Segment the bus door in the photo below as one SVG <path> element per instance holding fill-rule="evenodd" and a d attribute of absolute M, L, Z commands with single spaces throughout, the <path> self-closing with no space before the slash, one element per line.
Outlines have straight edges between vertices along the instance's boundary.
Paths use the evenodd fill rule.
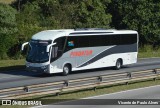
<path fill-rule="evenodd" d="M 51 60 L 51 64 L 54 65 L 58 66 L 57 67 L 57 68 L 61 68 L 63 63 L 61 63 L 65 60 L 62 60 L 63 51 L 65 42 L 66 37 L 65 39 L 65 37 L 62 37 L 55 39 L 54 43 L 56 43 L 56 45 L 52 46 Z"/>
<path fill-rule="evenodd" d="M 51 60 L 50 60 L 52 65 L 57 65 L 57 61 L 56 60 L 58 56 L 58 46 L 54 45 L 56 46 L 52 46 L 51 51 Z M 55 64 L 52 63 L 53 61 L 54 63 Z"/>

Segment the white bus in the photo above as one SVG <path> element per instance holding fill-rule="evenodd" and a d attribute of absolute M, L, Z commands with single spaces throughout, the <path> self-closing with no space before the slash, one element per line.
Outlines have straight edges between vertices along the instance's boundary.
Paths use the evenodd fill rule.
<path fill-rule="evenodd" d="M 137 31 L 129 30 L 115 30 L 95 29 L 66 29 L 62 30 L 48 30 L 40 32 L 34 35 L 33 35 L 32 39 L 28 42 L 26 42 L 22 45 L 22 49 L 23 51 L 25 45 L 29 44 L 29 49 L 26 60 L 26 67 L 28 70 L 47 73 L 51 74 L 52 73 L 57 73 L 62 72 L 64 76 L 68 74 L 72 71 L 90 69 L 96 68 L 109 67 L 113 66 L 117 69 L 120 69 L 122 65 L 126 65 L 130 64 L 135 63 L 137 62 L 138 46 L 138 35 Z"/>

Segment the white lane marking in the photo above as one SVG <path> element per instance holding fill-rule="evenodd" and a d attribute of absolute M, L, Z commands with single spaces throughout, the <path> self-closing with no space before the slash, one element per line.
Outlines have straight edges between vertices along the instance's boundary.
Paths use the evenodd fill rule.
<path fill-rule="evenodd" d="M 151 88 L 158 87 L 160 87 L 160 85 L 154 85 L 156 86 L 152 86 L 140 88 L 134 89 L 123 91 L 113 93 L 100 95 L 96 96 L 89 97 L 85 98 L 80 98 L 83 99 L 89 99 L 103 96 L 114 95 L 116 94 L 129 92 L 139 90 Z M 43 106 L 35 106 L 30 108 L 38 108 L 45 107 L 46 106 L 46 107 L 51 105 L 41 105 Z M 62 103 L 75 101 L 77 100 L 72 100 L 70 101 L 59 102 L 56 104 Z"/>
<path fill-rule="evenodd" d="M 100 95 L 96 96 L 95 96 L 84 98 L 81 99 L 89 99 L 98 97 L 105 96 L 113 95 L 123 93 L 134 91 L 146 89 L 157 87 L 160 87 L 160 85 L 157 85 L 153 86 L 145 87 L 134 89 L 123 91 L 113 93 Z"/>

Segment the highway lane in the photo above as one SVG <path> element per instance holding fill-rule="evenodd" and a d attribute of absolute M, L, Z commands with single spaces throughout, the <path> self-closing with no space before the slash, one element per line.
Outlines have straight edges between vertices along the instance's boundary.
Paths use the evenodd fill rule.
<path fill-rule="evenodd" d="M 0 89 L 13 87 L 24 86 L 34 84 L 44 83 L 51 82 L 66 80 L 73 79 L 88 77 L 95 76 L 110 74 L 116 73 L 129 72 L 141 70 L 152 69 L 156 68 L 160 68 L 160 58 L 152 58 L 148 59 L 140 59 L 139 58 L 138 63 L 130 65 L 121 69 L 122 70 L 113 70 L 112 68 L 98 69 L 82 71 L 78 71 L 71 74 L 67 76 L 63 76 L 60 74 L 47 75 L 39 73 L 33 72 L 20 71 L 16 71 L 0 72 Z"/>
<path fill-rule="evenodd" d="M 97 96 L 86 98 L 78 100 L 63 102 L 58 103 L 53 105 L 39 106 L 39 108 L 43 107 L 44 108 L 87 108 L 85 107 L 90 108 L 159 108 L 160 106 L 160 85 L 156 86 L 154 86 L 142 88 L 130 90 L 119 92 L 108 94 Z M 153 99 L 159 99 L 151 102 L 159 102 L 159 105 L 117 105 L 118 103 L 118 101 L 128 102 L 133 102 L 133 100 L 128 100 L 130 99 L 134 99 L 134 101 L 138 103 L 138 104 L 144 102 L 144 101 L 147 102 L 151 101 Z M 110 102 L 114 105 L 106 105 L 106 102 L 109 101 L 111 101 L 107 99 L 113 99 L 113 101 L 116 100 L 115 103 Z M 142 101 L 136 99 L 143 99 Z M 149 100 L 144 100 L 147 99 Z"/>

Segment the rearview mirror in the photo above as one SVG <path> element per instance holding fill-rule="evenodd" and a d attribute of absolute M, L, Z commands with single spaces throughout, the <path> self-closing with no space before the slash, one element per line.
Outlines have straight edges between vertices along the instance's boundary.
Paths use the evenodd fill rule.
<path fill-rule="evenodd" d="M 49 52 L 50 47 L 56 44 L 57 43 L 51 43 L 53 44 L 49 44 L 47 47 L 46 52 Z"/>
<path fill-rule="evenodd" d="M 26 42 L 22 44 L 21 48 L 22 52 L 24 50 L 24 46 L 28 44 L 30 42 Z"/>

